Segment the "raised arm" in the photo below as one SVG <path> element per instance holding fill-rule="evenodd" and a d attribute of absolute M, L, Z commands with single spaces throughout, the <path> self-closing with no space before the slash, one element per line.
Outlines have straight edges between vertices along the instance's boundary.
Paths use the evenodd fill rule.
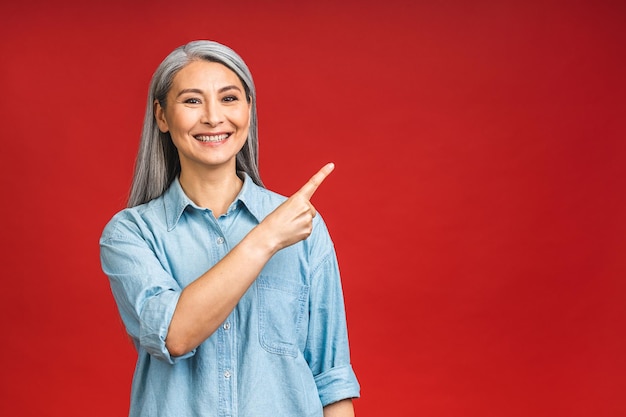
<path fill-rule="evenodd" d="M 334 168 L 334 164 L 329 163 L 314 175 L 305 185 L 271 213 L 219 262 L 182 291 L 172 318 L 165 343 L 171 356 L 180 356 L 190 352 L 210 336 L 227 317 L 256 278 L 270 258 L 278 251 L 308 237 L 312 230 L 312 220 L 316 212 L 310 200 L 317 189 Z"/>

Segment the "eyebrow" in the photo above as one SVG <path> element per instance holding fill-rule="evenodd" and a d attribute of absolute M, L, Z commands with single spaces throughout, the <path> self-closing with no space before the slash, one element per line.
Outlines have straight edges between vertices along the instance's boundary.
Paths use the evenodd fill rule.
<path fill-rule="evenodd" d="M 204 93 L 204 91 L 200 89 L 194 88 L 190 88 L 188 89 L 184 89 L 179 92 L 176 97 L 180 97 L 181 95 L 189 93 L 202 94 Z M 223 87 L 218 90 L 218 93 L 223 93 L 230 90 L 237 90 L 241 92 L 241 88 L 235 85 L 228 85 Z"/>

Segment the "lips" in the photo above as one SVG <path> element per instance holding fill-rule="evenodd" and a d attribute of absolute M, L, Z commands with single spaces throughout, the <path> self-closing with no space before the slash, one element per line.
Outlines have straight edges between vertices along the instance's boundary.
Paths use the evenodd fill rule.
<path fill-rule="evenodd" d="M 194 138 L 199 141 L 202 142 L 216 143 L 219 142 L 226 140 L 232 134 L 228 133 L 222 133 L 218 134 L 210 135 L 205 134 L 195 135 Z"/>

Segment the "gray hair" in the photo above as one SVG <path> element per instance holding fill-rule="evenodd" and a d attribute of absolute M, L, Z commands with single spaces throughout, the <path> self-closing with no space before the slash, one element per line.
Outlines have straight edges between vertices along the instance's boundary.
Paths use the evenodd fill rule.
<path fill-rule="evenodd" d="M 230 48 L 213 41 L 198 40 L 178 47 L 167 56 L 156 70 L 151 80 L 141 138 L 127 207 L 133 207 L 147 202 L 162 195 L 180 172 L 180 162 L 177 150 L 173 143 L 169 132 L 164 133 L 159 130 L 154 114 L 154 103 L 156 99 L 164 109 L 167 105 L 166 98 L 176 74 L 189 63 L 195 60 L 204 60 L 221 63 L 237 74 L 243 84 L 247 99 L 251 104 L 251 118 L 248 136 L 246 142 L 236 157 L 237 170 L 246 172 L 256 184 L 263 186 L 258 169 L 258 133 L 255 89 L 251 73 L 242 58 Z"/>

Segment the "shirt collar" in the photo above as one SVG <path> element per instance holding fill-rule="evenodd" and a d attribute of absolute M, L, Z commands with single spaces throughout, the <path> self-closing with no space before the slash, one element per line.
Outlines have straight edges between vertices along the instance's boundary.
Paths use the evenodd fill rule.
<path fill-rule="evenodd" d="M 170 186 L 163 195 L 164 205 L 168 231 L 172 231 L 176 226 L 186 208 L 190 206 L 199 210 L 204 210 L 204 208 L 198 206 L 186 196 L 180 184 L 178 177 L 176 177 Z M 230 206 L 228 211 L 234 210 L 240 201 L 256 219 L 259 223 L 268 213 L 263 212 L 261 203 L 259 200 L 259 191 L 264 189 L 255 184 L 247 173 L 241 173 L 244 177 L 243 185 L 237 197 Z"/>
<path fill-rule="evenodd" d="M 265 204 L 262 203 L 266 202 L 261 197 L 261 195 L 265 196 L 267 190 L 259 185 L 255 184 L 251 177 L 247 173 L 241 172 L 244 176 L 244 181 L 243 186 L 238 196 L 233 204 L 235 204 L 240 200 L 253 217 L 260 223 L 269 213 Z"/>

